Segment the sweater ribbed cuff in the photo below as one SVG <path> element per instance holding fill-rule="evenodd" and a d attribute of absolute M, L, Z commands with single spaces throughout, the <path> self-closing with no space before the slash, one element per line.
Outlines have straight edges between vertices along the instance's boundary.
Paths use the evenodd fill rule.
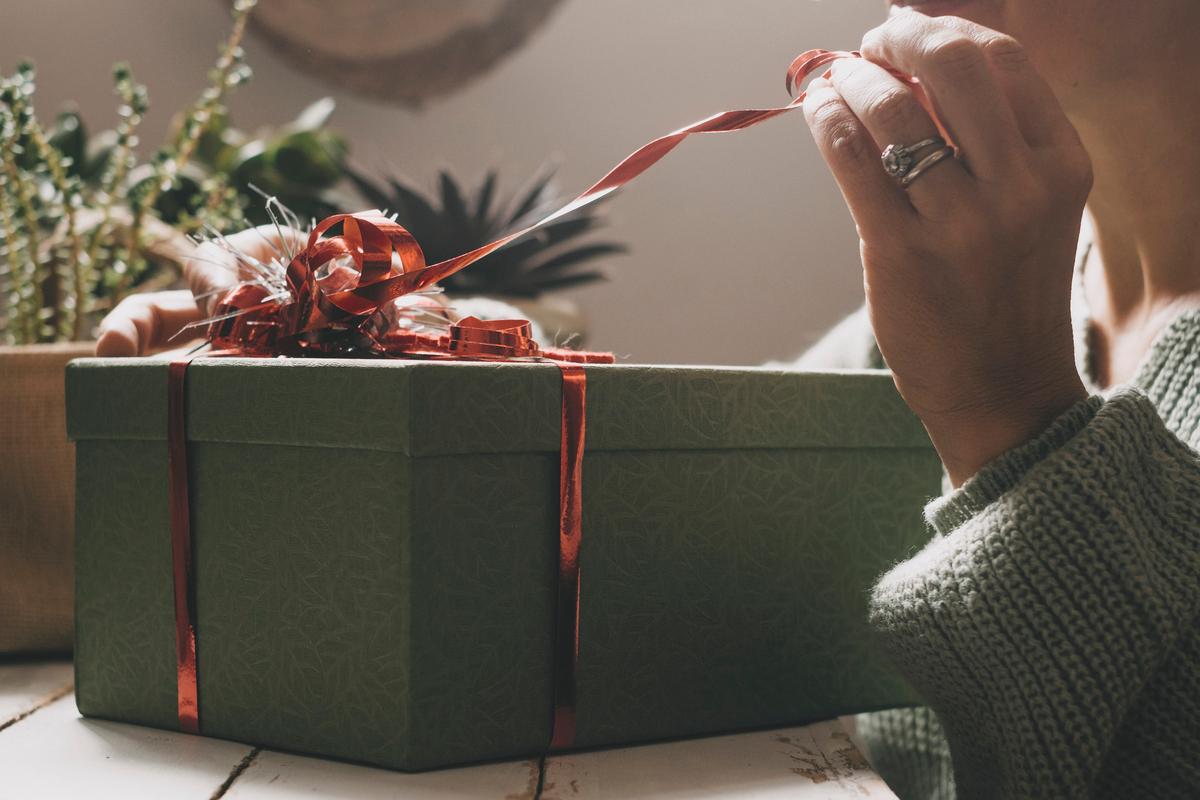
<path fill-rule="evenodd" d="M 1092 396 L 1077 403 L 1057 417 L 1044 431 L 1031 440 L 1010 450 L 994 459 L 956 490 L 927 504 L 924 511 L 926 520 L 938 534 L 945 535 L 959 527 L 1018 484 L 1030 468 L 1061 447 L 1090 423 L 1105 401 L 1101 396 Z"/>

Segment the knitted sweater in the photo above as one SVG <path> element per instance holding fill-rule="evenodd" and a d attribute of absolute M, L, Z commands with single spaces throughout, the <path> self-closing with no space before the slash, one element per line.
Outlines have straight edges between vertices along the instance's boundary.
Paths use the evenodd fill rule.
<path fill-rule="evenodd" d="M 962 798 L 1200 797 L 1200 409 L 1200 311 L 1185 312 L 1160 333 L 1130 385 L 1099 393 L 1090 379 L 1086 317 L 1076 291 L 1077 355 L 1093 395 L 1065 412 L 1037 437 L 992 461 L 962 487 L 925 507 L 933 538 L 924 549 L 883 576 L 871 594 L 871 620 L 897 665 L 931 706 L 859 716 L 859 726 L 876 767 L 904 799 Z M 847 319 L 796 363 L 800 368 L 882 365 L 863 311 Z"/>

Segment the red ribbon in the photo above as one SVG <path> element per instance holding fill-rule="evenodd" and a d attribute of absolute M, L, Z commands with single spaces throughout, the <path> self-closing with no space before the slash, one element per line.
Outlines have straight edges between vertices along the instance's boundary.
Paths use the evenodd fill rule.
<path fill-rule="evenodd" d="M 586 429 L 586 374 L 581 364 L 555 360 L 562 377 L 560 457 L 560 489 L 559 548 L 557 566 L 554 649 L 553 712 L 550 749 L 565 749 L 573 744 L 575 732 L 575 676 L 579 652 L 580 545 L 582 537 L 582 474 Z M 168 372 L 168 459 L 169 511 L 171 524 L 177 672 L 177 713 L 181 731 L 196 734 L 200 732 L 198 686 L 195 581 L 190 518 L 186 424 L 186 377 L 191 358 L 171 361 Z M 470 357 L 496 358 L 495 348 L 514 346 L 516 353 L 536 342 L 527 338 L 529 323 L 516 320 L 525 330 L 525 335 L 500 331 L 500 336 L 517 342 L 497 344 L 488 328 L 465 328 L 445 340 Z M 611 355 L 599 353 L 571 353 L 591 363 L 611 363 Z M 248 355 L 234 349 L 210 355 Z"/>
<path fill-rule="evenodd" d="M 180 728 L 187 733 L 199 733 L 199 715 L 196 658 L 196 626 L 189 499 L 188 464 L 186 441 L 186 382 L 187 360 L 176 360 L 169 365 L 168 392 L 168 454 L 169 514 L 171 523 L 177 671 L 177 709 Z"/>
<path fill-rule="evenodd" d="M 562 364 L 560 368 L 562 372 L 562 399 L 561 406 L 559 550 L 558 554 L 553 695 L 554 705 L 550 746 L 552 750 L 569 748 L 574 742 L 576 725 L 576 671 L 579 657 L 580 565 L 580 548 L 582 533 L 582 471 L 586 431 L 586 376 L 582 366 Z"/>
<path fill-rule="evenodd" d="M 583 451 L 586 431 L 586 376 L 581 363 L 612 363 L 612 354 L 542 348 L 533 337 L 527 320 L 482 320 L 469 316 L 451 325 L 444 335 L 399 328 L 380 317 L 409 264 L 423 264 L 423 255 L 408 231 L 377 212 L 333 216 L 321 222 L 286 270 L 292 303 L 270 301 L 264 288 L 248 283 L 231 290 L 220 302 L 208 336 L 216 350 L 207 356 L 342 355 L 480 360 L 542 359 L 558 364 L 562 377 L 559 548 L 555 637 L 552 748 L 568 748 L 574 740 L 575 695 L 574 678 L 579 648 L 579 597 Z M 186 407 L 186 377 L 191 358 L 170 363 L 168 383 L 168 449 L 176 630 L 178 716 L 181 730 L 199 733 L 197 642 L 187 468 Z M 358 277 L 321 269 L 344 257 L 352 259 Z M 342 235 L 321 237 L 340 221 Z"/>
<path fill-rule="evenodd" d="M 602 198 L 647 170 L 692 134 L 739 131 L 798 108 L 806 95 L 796 89 L 808 75 L 840 58 L 857 57 L 857 53 L 810 50 L 795 59 L 787 72 L 787 87 L 794 100 L 782 107 L 722 112 L 654 140 L 635 151 L 574 200 L 534 224 L 471 251 L 429 266 L 417 241 L 405 228 L 378 211 L 333 215 L 319 223 L 286 269 L 287 300 L 276 299 L 261 285 L 248 282 L 230 291 L 218 306 L 207 335 L 216 355 L 270 356 L 289 355 L 495 360 L 544 359 L 558 364 L 562 377 L 560 464 L 560 512 L 554 650 L 552 749 L 570 748 L 575 738 L 575 679 L 579 656 L 580 550 L 582 531 L 582 473 L 586 428 L 586 375 L 579 363 L 612 363 L 613 355 L 539 347 L 526 320 L 483 321 L 473 317 L 462 318 L 441 335 L 405 328 L 387 319 L 387 309 L 397 298 L 426 288 L 537 229 Z M 182 730 L 198 734 L 197 638 L 188 487 L 186 421 L 186 376 L 189 358 L 170 363 L 168 387 L 168 451 L 176 632 L 178 718 Z M 341 233 L 328 235 L 340 223 Z"/>

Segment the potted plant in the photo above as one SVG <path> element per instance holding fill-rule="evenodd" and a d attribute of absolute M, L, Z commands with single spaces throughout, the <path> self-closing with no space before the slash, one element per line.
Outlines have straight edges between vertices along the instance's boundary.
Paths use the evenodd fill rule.
<path fill-rule="evenodd" d="M 471 269 L 457 273 L 440 282 L 453 306 L 455 299 L 486 297 L 510 304 L 535 323 L 556 346 L 580 347 L 586 336 L 586 321 L 577 303 L 553 295 L 555 291 L 605 280 L 604 272 L 589 265 L 596 260 L 626 252 L 625 245 L 604 241 L 580 241 L 603 225 L 604 218 L 597 203 L 559 219 L 491 255 Z M 449 172 L 439 172 L 437 190 L 427 195 L 400 178 L 376 179 L 348 165 L 346 175 L 368 205 L 391 212 L 421 245 L 428 263 L 439 262 L 488 243 L 537 221 L 566 203 L 553 184 L 554 167 L 543 167 L 524 187 L 505 200 L 500 197 L 497 171 L 490 171 L 474 191 L 467 192 Z"/>
<path fill-rule="evenodd" d="M 147 93 L 123 64 L 113 69 L 119 107 L 117 128 L 91 137 L 78 113 L 66 111 L 44 127 L 33 112 L 35 76 L 32 66 L 24 63 L 0 87 L 0 652 L 67 650 L 71 647 L 73 502 L 73 451 L 66 440 L 62 369 L 73 358 L 92 354 L 94 328 L 103 315 L 129 293 L 169 287 L 177 281 L 196 234 L 232 231 L 260 221 L 264 206 L 257 192 L 276 193 L 301 213 L 322 216 L 340 205 L 330 192 L 342 175 L 345 142 L 323 128 L 333 104 L 320 100 L 289 125 L 251 137 L 230 127 L 224 103 L 227 92 L 250 77 L 239 47 L 253 0 L 235 2 L 232 27 L 202 95 L 176 119 L 166 143 L 147 161 L 139 164 L 137 130 L 147 108 Z"/>

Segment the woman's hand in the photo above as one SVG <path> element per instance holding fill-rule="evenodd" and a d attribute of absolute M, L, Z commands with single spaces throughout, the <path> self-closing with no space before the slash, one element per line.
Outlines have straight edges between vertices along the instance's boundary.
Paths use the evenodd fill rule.
<path fill-rule="evenodd" d="M 211 242 L 201 245 L 185 263 L 183 273 L 190 290 L 167 291 L 132 295 L 124 299 L 100 324 L 96 350 L 97 356 L 129 356 L 146 355 L 185 342 L 173 340 L 184 327 L 210 317 L 224 290 L 234 287 L 242 276 L 235 258 L 229 251 Z M 276 256 L 280 241 L 280 230 L 269 224 L 230 235 L 227 240 L 236 250 L 266 263 Z M 286 229 L 281 234 L 287 239 L 290 250 L 294 252 L 304 245 L 303 233 Z"/>
<path fill-rule="evenodd" d="M 859 230 L 867 301 L 876 339 L 904 399 L 922 419 L 955 485 L 961 484 L 988 461 L 1039 433 L 1054 417 L 1087 395 L 1075 367 L 1069 302 L 1074 258 L 1083 207 L 1091 186 L 1091 162 L 1056 99 L 1012 38 L 957 18 L 932 18 L 905 10 L 865 36 L 862 58 L 835 62 L 830 80 L 819 78 L 810 85 L 803 110 L 819 146 L 836 177 Z M 960 150 L 961 159 L 947 159 L 917 178 L 907 191 L 885 172 L 879 156 L 888 144 L 910 145 L 938 134 L 938 128 L 913 91 L 879 65 L 889 65 L 918 79 L 943 125 Z"/>

